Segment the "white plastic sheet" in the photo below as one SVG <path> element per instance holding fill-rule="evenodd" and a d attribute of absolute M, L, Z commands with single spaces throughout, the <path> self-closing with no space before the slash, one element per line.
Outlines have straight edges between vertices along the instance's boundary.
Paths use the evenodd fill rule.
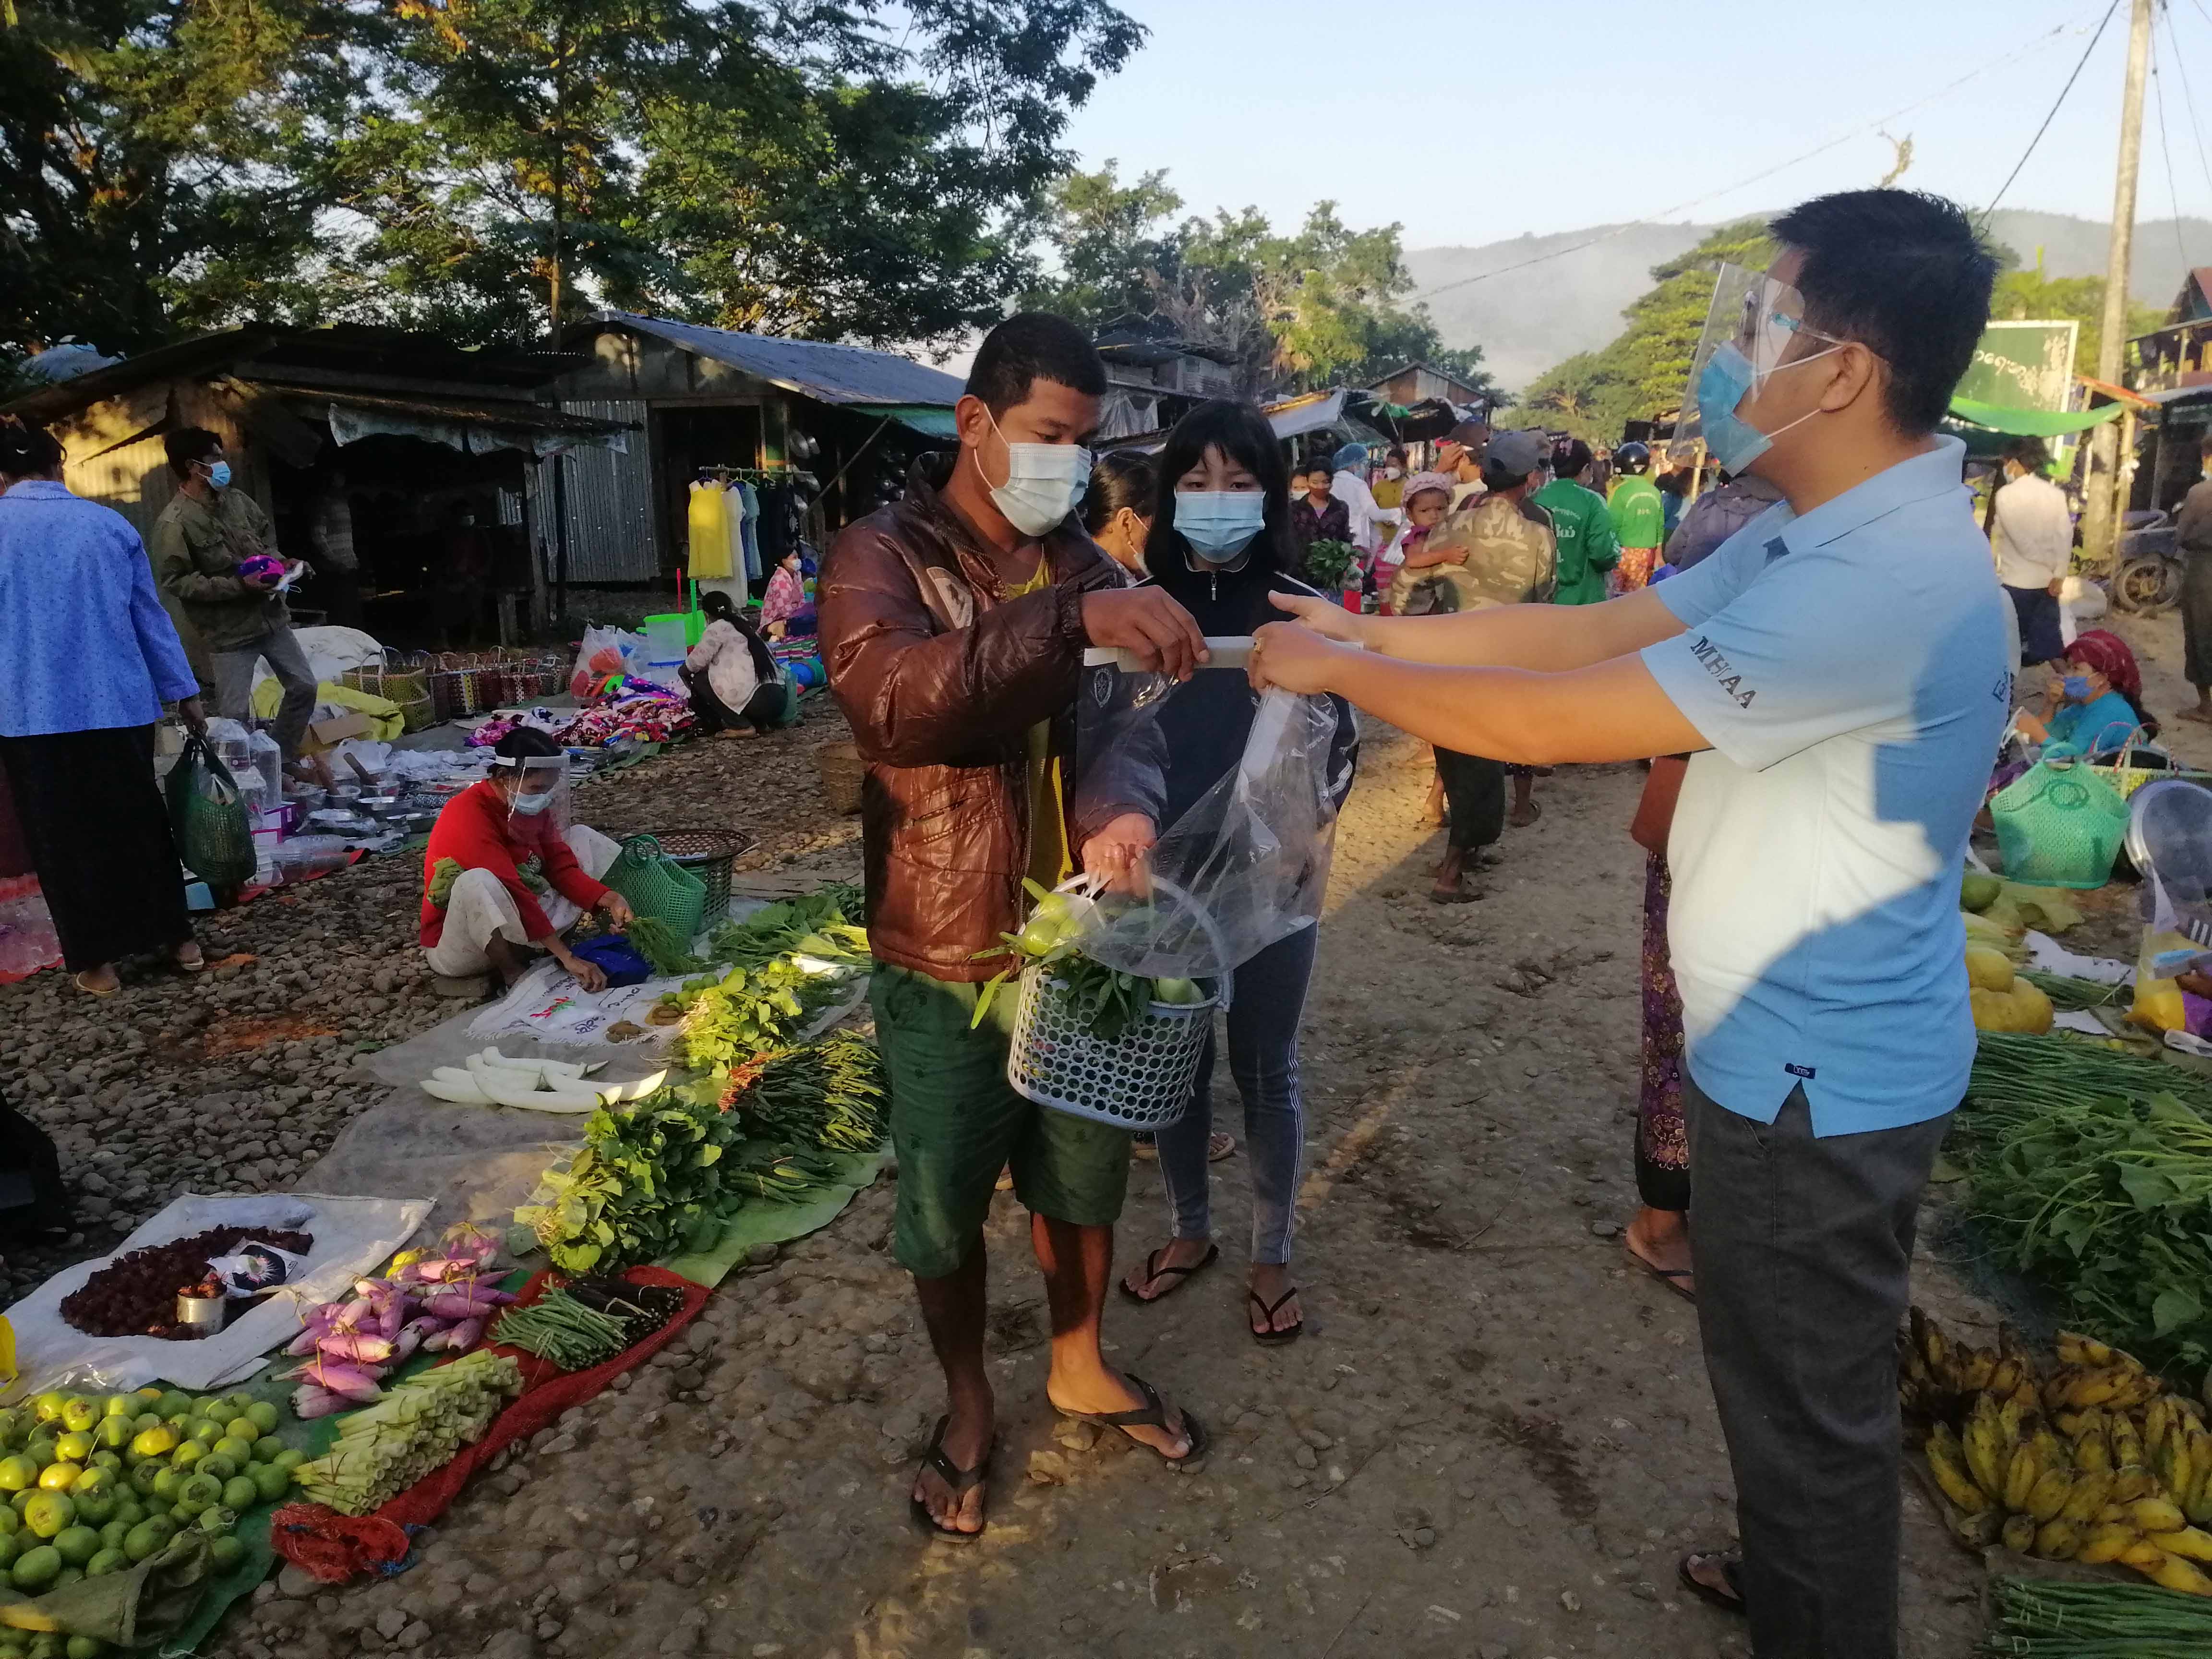
<path fill-rule="evenodd" d="M 114 1257 L 101 1257 L 64 1269 L 8 1311 L 17 1346 L 18 1382 L 10 1393 L 15 1398 L 59 1385 L 100 1392 L 124 1392 L 161 1379 L 189 1392 L 204 1392 L 244 1379 L 260 1369 L 264 1354 L 297 1334 L 300 1306 L 331 1300 L 402 1247 L 430 1212 L 431 1201 L 303 1194 L 182 1195 L 137 1229 L 117 1249 L 116 1255 L 230 1224 L 306 1231 L 314 1241 L 301 1275 L 216 1335 L 189 1341 L 144 1336 L 100 1339 L 79 1331 L 62 1319 L 59 1304 Z"/>

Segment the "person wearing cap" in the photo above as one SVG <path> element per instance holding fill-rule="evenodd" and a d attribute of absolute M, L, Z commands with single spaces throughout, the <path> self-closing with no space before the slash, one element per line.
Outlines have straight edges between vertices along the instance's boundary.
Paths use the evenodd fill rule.
<path fill-rule="evenodd" d="M 598 910 L 618 930 L 635 920 L 627 901 L 599 881 L 620 852 L 617 842 L 586 825 L 562 830 L 552 811 L 566 783 L 566 752 L 544 731 L 521 726 L 498 740 L 489 776 L 448 800 L 433 827 L 424 854 L 424 890 L 418 933 L 430 970 L 444 978 L 467 979 L 493 972 L 503 987 L 514 984 L 544 954 L 562 964 L 588 993 L 605 988 L 605 972 L 571 951 L 564 936 L 588 912 Z"/>
<path fill-rule="evenodd" d="M 1608 586 L 1613 595 L 1638 591 L 1647 586 L 1659 562 L 1666 538 L 1664 501 L 1649 474 L 1650 461 L 1650 447 L 1640 441 L 1624 442 L 1613 453 L 1618 476 L 1607 501 L 1620 552 Z"/>
<path fill-rule="evenodd" d="M 1877 189 L 1821 197 L 1776 216 L 1770 271 L 1724 270 L 1690 391 L 1708 450 L 1726 471 L 1756 471 L 1785 496 L 1692 570 L 1598 606 L 1509 605 L 1441 617 L 1366 617 L 1304 599 L 1276 601 L 1302 623 L 1259 631 L 1249 665 L 1255 687 L 1338 695 L 1419 738 L 1529 763 L 1599 763 L 1691 752 L 1665 843 L 1674 883 L 1668 941 L 1686 1015 L 1691 1251 L 1705 1358 L 1732 1467 L 1742 1553 L 1692 1553 L 1677 1569 L 1687 1593 L 1748 1616 L 1751 1653 L 1793 1659 L 1896 1659 L 1903 1449 L 1893 1343 L 1908 1303 L 1919 1203 L 1976 1056 L 1957 884 L 1990 769 L 2012 713 L 2006 605 L 1962 480 L 1965 444 L 1937 429 L 1986 325 L 1998 261 L 1964 209 L 1923 192 Z"/>
<path fill-rule="evenodd" d="M 1589 445 L 1570 437 L 1553 448 L 1552 479 L 1533 493 L 1532 500 L 1550 515 L 1557 548 L 1557 584 L 1553 603 L 1585 605 L 1606 599 L 1606 577 L 1619 560 L 1620 549 L 1607 501 L 1589 486 L 1594 460 Z"/>
<path fill-rule="evenodd" d="M 1364 561 L 1372 557 L 1388 540 L 1391 529 L 1402 521 L 1402 514 L 1395 507 L 1384 507 L 1377 501 L 1366 479 L 1367 453 L 1364 446 L 1349 442 L 1338 449 L 1333 459 L 1332 495 L 1347 507 L 1352 543 Z"/>
<path fill-rule="evenodd" d="M 1529 580 L 1521 596 L 1534 601 L 1551 599 L 1556 566 L 1556 544 L 1550 515 L 1530 498 L 1542 471 L 1547 448 L 1540 433 L 1510 429 L 1490 437 L 1480 468 L 1484 494 L 1451 514 L 1407 560 L 1393 597 L 1402 605 L 1424 570 L 1473 564 L 1526 571 Z M 1449 830 L 1446 849 L 1432 880 L 1430 900 L 1439 904 L 1462 904 L 1485 896 L 1464 886 L 1465 862 L 1498 840 L 1507 823 L 1526 828 L 1540 815 L 1533 798 L 1534 767 L 1511 764 L 1437 744 L 1434 755 L 1447 805 Z M 1513 801 L 1509 817 L 1505 783 L 1511 777 Z M 1483 605 L 1470 584 L 1467 603 Z"/>

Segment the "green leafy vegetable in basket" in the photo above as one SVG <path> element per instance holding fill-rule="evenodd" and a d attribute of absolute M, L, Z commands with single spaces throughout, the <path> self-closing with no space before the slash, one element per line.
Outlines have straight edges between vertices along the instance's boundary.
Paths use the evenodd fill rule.
<path fill-rule="evenodd" d="M 1084 1027 L 1103 1041 L 1117 1042 L 1154 1000 L 1183 1006 L 1204 1001 L 1206 994 L 1189 979 L 1164 978 L 1157 981 L 1110 968 L 1082 954 L 1079 943 L 1087 926 L 1086 905 L 1066 894 L 1048 890 L 1032 879 L 1024 883 L 1037 904 L 1020 933 L 1002 934 L 1003 945 L 976 954 L 978 959 L 1009 955 L 1017 960 L 981 988 L 970 1028 L 979 1026 L 996 995 L 1009 979 L 1031 964 L 1052 963 L 1053 994 L 1073 999 Z"/>

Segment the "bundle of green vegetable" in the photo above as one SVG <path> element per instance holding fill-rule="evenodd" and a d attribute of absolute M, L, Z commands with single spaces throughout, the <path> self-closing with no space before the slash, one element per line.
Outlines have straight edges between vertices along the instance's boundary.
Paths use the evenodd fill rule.
<path fill-rule="evenodd" d="M 2212 1603 L 2146 1584 L 2002 1577 L 1993 1583 L 1994 1620 L 1981 1645 L 1982 1653 L 2016 1659 L 2201 1659 L 2212 1650 Z"/>
<path fill-rule="evenodd" d="M 708 951 L 713 962 L 737 968 L 758 968 L 779 958 L 799 953 L 830 962 L 861 962 L 868 957 L 867 935 L 859 922 L 864 909 L 863 890 L 848 884 L 833 883 L 803 896 L 769 904 L 740 921 L 727 921 L 712 931 Z"/>
<path fill-rule="evenodd" d="M 2131 996 L 2131 987 L 2125 983 L 2106 983 L 2024 969 L 2018 975 L 2045 992 L 2055 1009 L 2064 1012 L 2124 1005 Z"/>
<path fill-rule="evenodd" d="M 814 1007 L 826 1000 L 836 987 L 830 977 L 811 975 L 786 957 L 754 968 L 735 968 L 720 979 L 689 981 L 677 1000 L 684 1011 L 678 1046 L 678 1059 L 693 1071 L 726 1073 L 759 1053 L 786 1047 Z"/>
<path fill-rule="evenodd" d="M 732 1161 L 729 1183 L 738 1192 L 770 1201 L 793 1204 L 810 1200 L 836 1182 L 841 1167 L 828 1154 L 788 1147 L 748 1147 L 742 1157 Z"/>
<path fill-rule="evenodd" d="M 1002 934 L 1002 945 L 976 954 L 979 960 L 1007 955 L 1014 963 L 986 982 L 978 996 L 970 1026 L 979 1026 L 999 991 L 1011 979 L 1032 965 L 1049 964 L 1054 993 L 1072 1000 L 1083 1026 L 1104 1042 L 1116 1042 L 1153 1001 L 1191 1005 L 1203 1000 L 1204 994 L 1191 980 L 1175 978 L 1152 979 L 1115 969 L 1082 954 L 1080 942 L 1091 925 L 1093 902 L 1046 889 L 1031 878 L 1023 883 L 1036 906 L 1020 933 Z"/>
<path fill-rule="evenodd" d="M 627 930 L 628 940 L 646 959 L 656 975 L 663 976 L 699 973 L 710 963 L 691 954 L 688 940 L 682 938 L 673 926 L 657 916 L 640 915 L 634 918 Z"/>
<path fill-rule="evenodd" d="M 723 1186 L 719 1163 L 740 1134 L 736 1118 L 696 1099 L 695 1088 L 665 1088 L 624 1112 L 595 1111 L 585 1123 L 586 1141 L 565 1167 L 548 1170 L 530 1200 L 514 1212 L 516 1224 L 531 1228 L 556 1267 L 569 1273 L 620 1267 L 687 1251 L 710 1249 L 720 1234 Z"/>
<path fill-rule="evenodd" d="M 1966 1138 L 1976 1218 L 2002 1243 L 2018 1267 L 2049 1285 L 2068 1322 L 2154 1360 L 2202 1368 L 2212 1356 L 2212 1083 L 2161 1063 L 2096 1046 L 1984 1034 L 1975 1071 Z M 2020 1044 L 2053 1045 L 2049 1050 L 2012 1051 Z"/>
<path fill-rule="evenodd" d="M 887 1127 L 887 1099 L 881 1060 L 874 1047 L 852 1033 L 839 1033 L 807 1048 L 760 1057 L 733 1073 L 722 1104 L 741 1115 L 747 1133 L 762 1139 L 815 1146 L 836 1152 L 865 1152 L 880 1145 Z"/>
<path fill-rule="evenodd" d="M 671 1286 L 633 1285 L 610 1277 L 576 1278 L 568 1286 L 549 1290 L 532 1304 L 507 1309 L 493 1331 L 492 1340 L 535 1354 L 568 1371 L 587 1370 L 615 1357 L 665 1324 L 683 1305 L 683 1293 Z"/>
<path fill-rule="evenodd" d="M 521 1373 L 515 1359 L 480 1349 L 445 1365 L 419 1373 L 387 1391 L 380 1401 L 343 1420 L 337 1441 L 324 1456 L 298 1464 L 293 1477 L 308 1498 L 349 1516 L 364 1516 L 449 1462 L 459 1450 L 481 1438 L 507 1400 L 522 1390 Z"/>

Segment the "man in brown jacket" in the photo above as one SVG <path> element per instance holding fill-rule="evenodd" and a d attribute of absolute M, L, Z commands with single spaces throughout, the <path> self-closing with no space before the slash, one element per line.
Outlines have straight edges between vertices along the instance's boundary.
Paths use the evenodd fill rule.
<path fill-rule="evenodd" d="M 995 1405 L 984 1361 L 986 1260 L 982 1229 L 1000 1170 L 1010 1167 L 1046 1284 L 1054 1335 L 1048 1395 L 1057 1411 L 1109 1424 L 1173 1462 L 1203 1454 L 1204 1427 L 1143 1382 L 1106 1367 L 1098 1333 L 1130 1155 L 1126 1132 L 1027 1102 L 1004 1080 L 1015 996 L 997 997 L 979 1024 L 974 1018 L 981 985 L 1005 964 L 976 957 L 1022 925 L 1025 876 L 1051 887 L 1076 868 L 1120 874 L 1151 845 L 1156 826 L 1133 806 L 1109 803 L 1071 823 L 1060 775 L 1085 647 L 1121 647 L 1179 679 L 1203 658 L 1203 641 L 1188 614 L 1158 588 L 1121 588 L 1115 568 L 1070 515 L 1085 487 L 1106 374 L 1090 340 L 1065 319 L 1028 313 L 1000 324 L 983 341 L 955 414 L 961 447 L 917 463 L 903 499 L 842 531 L 824 561 L 818 605 L 822 647 L 831 686 L 870 764 L 862 806 L 870 939 L 878 965 L 870 992 L 891 1092 L 891 1133 L 900 1167 L 894 1252 L 912 1273 L 950 1399 L 912 1492 L 915 1518 L 934 1534 L 965 1540 L 981 1532 Z"/>

